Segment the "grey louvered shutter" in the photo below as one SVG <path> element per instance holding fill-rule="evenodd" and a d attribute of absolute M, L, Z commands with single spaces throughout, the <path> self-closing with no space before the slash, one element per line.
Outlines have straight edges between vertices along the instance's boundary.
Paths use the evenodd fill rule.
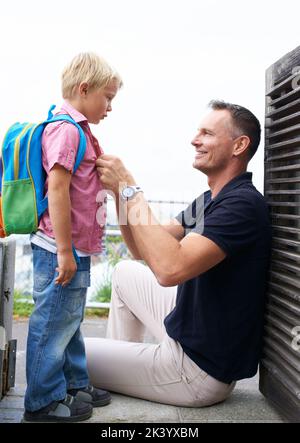
<path fill-rule="evenodd" d="M 260 368 L 260 390 L 286 417 L 289 421 L 300 422 L 300 46 L 282 58 L 267 70 L 266 83 L 266 125 L 265 148 L 265 195 L 269 203 L 273 229 L 273 242 L 272 257 L 268 288 L 268 300 L 266 316 L 264 353 Z"/>

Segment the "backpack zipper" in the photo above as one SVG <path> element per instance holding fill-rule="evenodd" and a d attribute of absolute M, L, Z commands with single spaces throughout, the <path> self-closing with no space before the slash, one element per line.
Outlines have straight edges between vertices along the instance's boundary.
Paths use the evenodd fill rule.
<path fill-rule="evenodd" d="M 30 123 L 26 125 L 18 136 L 15 141 L 14 150 L 14 180 L 18 180 L 19 176 L 19 162 L 20 146 L 20 142 L 21 138 L 29 128 L 33 126 L 34 125 Z"/>
<path fill-rule="evenodd" d="M 31 173 L 31 171 L 29 165 L 30 145 L 32 137 L 34 133 L 38 126 L 39 126 L 43 123 L 39 123 L 34 125 L 33 124 L 29 138 L 28 142 L 27 157 L 26 159 L 27 171 L 30 177 L 33 190 L 33 193 L 36 211 L 35 212 L 35 218 L 36 228 L 38 228 L 38 224 L 37 205 L 35 188 L 33 185 L 33 179 Z"/>

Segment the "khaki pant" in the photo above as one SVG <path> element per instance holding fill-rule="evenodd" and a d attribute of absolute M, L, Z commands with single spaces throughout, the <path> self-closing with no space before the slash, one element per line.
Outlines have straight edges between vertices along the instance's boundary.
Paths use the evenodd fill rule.
<path fill-rule="evenodd" d="M 168 313 L 174 308 L 176 299 L 176 287 L 166 288 L 159 285 L 150 269 L 136 261 L 125 261 L 118 264 L 113 272 L 112 291 L 112 302 L 108 322 L 107 339 L 95 338 L 86 338 L 85 342 L 89 373 L 92 384 L 97 387 L 156 402 L 180 406 L 195 407 L 211 405 L 225 400 L 234 388 L 235 383 L 228 385 L 218 381 L 199 368 L 183 351 L 180 344 L 167 335 L 163 322 Z M 157 340 L 158 344 L 143 343 L 143 337 L 146 328 Z"/>

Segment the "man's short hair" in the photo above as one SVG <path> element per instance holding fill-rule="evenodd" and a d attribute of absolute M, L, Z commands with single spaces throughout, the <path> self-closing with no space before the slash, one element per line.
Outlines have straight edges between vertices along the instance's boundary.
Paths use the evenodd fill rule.
<path fill-rule="evenodd" d="M 112 80 L 117 80 L 120 88 L 122 85 L 122 80 L 119 74 L 101 57 L 91 52 L 87 52 L 85 53 L 81 53 L 74 57 L 71 61 L 65 68 L 62 74 L 62 92 L 63 98 L 68 99 L 72 98 L 74 93 L 74 89 L 83 82 L 88 83 L 90 89 L 106 87 Z"/>
<path fill-rule="evenodd" d="M 238 136 L 244 135 L 248 136 L 250 140 L 249 151 L 249 160 L 253 157 L 256 152 L 260 142 L 261 136 L 261 127 L 259 121 L 252 112 L 245 108 L 239 105 L 233 104 L 218 100 L 213 100 L 209 103 L 209 107 L 214 110 L 226 110 L 230 113 L 232 120 L 234 129 L 238 131 Z"/>

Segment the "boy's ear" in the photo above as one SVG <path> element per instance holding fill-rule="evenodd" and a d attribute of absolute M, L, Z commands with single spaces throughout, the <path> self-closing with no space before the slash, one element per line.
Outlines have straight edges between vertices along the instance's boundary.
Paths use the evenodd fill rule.
<path fill-rule="evenodd" d="M 87 95 L 88 91 L 88 83 L 86 82 L 81 82 L 79 86 L 79 90 L 80 96 L 85 97 Z"/>

